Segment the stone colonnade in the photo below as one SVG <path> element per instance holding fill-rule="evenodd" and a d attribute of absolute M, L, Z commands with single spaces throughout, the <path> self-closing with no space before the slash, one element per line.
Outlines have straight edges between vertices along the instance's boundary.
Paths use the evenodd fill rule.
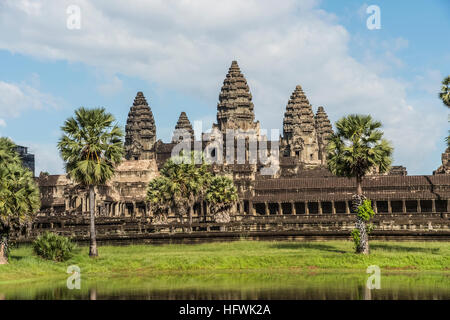
<path fill-rule="evenodd" d="M 233 211 L 242 215 L 286 215 L 339 214 L 351 214 L 351 200 L 327 200 L 321 201 L 317 200 L 289 201 L 263 201 L 241 200 L 234 206 Z M 450 200 L 426 199 L 388 199 L 386 200 L 378 200 L 372 201 L 373 210 L 377 213 L 431 213 L 450 212 Z M 96 213 L 102 216 L 117 217 L 147 217 L 152 215 L 149 205 L 142 201 L 120 201 L 116 202 L 100 201 L 96 201 L 97 204 Z M 67 212 L 79 208 L 85 213 L 89 212 L 89 200 L 88 196 L 83 194 L 73 199 L 66 198 L 65 205 Z M 209 215 L 209 207 L 206 202 L 201 202 L 194 205 L 193 216 L 199 216 Z M 172 217 L 172 212 L 168 214 Z"/>
<path fill-rule="evenodd" d="M 239 207 L 239 214 L 262 215 L 288 215 L 331 214 L 351 214 L 351 200 L 333 201 L 335 200 L 315 201 L 279 201 L 275 202 L 271 201 L 257 202 L 250 200 L 245 200 L 240 202 Z M 372 207 L 376 213 L 437 213 L 450 211 L 450 199 L 445 200 L 431 199 L 389 199 L 385 200 L 378 200 L 372 201 Z"/>

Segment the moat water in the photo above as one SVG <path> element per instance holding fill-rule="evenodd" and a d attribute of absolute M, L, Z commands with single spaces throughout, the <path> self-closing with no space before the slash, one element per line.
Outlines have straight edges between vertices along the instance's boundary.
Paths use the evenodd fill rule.
<path fill-rule="evenodd" d="M 55 300 L 92 299 L 102 300 L 113 299 L 130 299 L 134 300 L 151 299 L 173 300 L 180 299 L 210 300 L 233 299 L 253 300 L 257 299 L 282 300 L 286 299 L 303 300 L 316 299 L 320 300 L 331 299 L 360 300 L 365 299 L 382 300 L 427 299 L 450 300 L 450 273 L 440 273 L 382 274 L 380 280 L 380 289 L 367 289 L 366 284 L 369 274 L 349 273 L 316 273 L 311 270 L 307 272 L 293 271 L 262 273 L 252 272 L 176 274 L 162 274 L 139 277 L 120 277 L 100 279 L 92 279 L 81 276 L 80 289 L 68 289 L 66 279 L 49 280 L 17 284 L 0 284 L 0 299 L 14 300 L 19 299 Z"/>

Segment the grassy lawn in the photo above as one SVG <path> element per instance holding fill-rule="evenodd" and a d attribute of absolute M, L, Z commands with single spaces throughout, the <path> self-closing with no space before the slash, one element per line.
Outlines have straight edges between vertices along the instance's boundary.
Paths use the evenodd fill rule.
<path fill-rule="evenodd" d="M 68 265 L 79 265 L 83 275 L 94 277 L 135 276 L 148 275 L 154 273 L 201 272 L 215 271 L 226 272 L 269 272 L 279 270 L 307 270 L 311 272 L 331 272 L 337 270 L 347 272 L 364 271 L 370 265 L 377 265 L 384 271 L 396 272 L 413 271 L 450 272 L 450 242 L 393 242 L 371 241 L 371 256 L 362 256 L 353 253 L 353 243 L 348 241 L 302 242 L 273 241 L 241 241 L 198 244 L 142 245 L 118 246 L 99 246 L 99 258 L 93 259 L 88 258 L 88 247 L 80 247 L 75 256 L 68 261 L 60 263 L 46 261 L 34 255 L 30 246 L 24 246 L 12 249 L 10 264 L 0 266 L 0 284 L 59 277 L 67 278 L 66 270 Z"/>

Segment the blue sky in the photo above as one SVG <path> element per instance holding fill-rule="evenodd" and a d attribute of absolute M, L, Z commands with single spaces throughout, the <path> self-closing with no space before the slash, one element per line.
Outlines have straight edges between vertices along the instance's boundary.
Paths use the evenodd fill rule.
<path fill-rule="evenodd" d="M 191 121 L 202 120 L 204 130 L 209 129 L 215 117 L 218 96 L 223 79 L 232 60 L 237 60 L 249 83 L 255 105 L 256 117 L 265 129 L 281 129 L 284 109 L 291 93 L 297 84 L 301 84 L 314 108 L 322 104 L 333 122 L 349 113 L 369 113 L 383 122 L 386 137 L 395 144 L 394 163 L 405 165 L 410 174 L 429 174 L 441 164 L 440 157 L 445 148 L 444 139 L 448 130 L 447 111 L 437 97 L 442 78 L 450 73 L 450 48 L 448 33 L 450 25 L 450 2 L 445 0 L 423 1 L 292 1 L 195 1 L 187 2 L 135 1 L 133 6 L 119 1 L 62 1 L 2 0 L 0 7 L 0 134 L 29 147 L 36 155 L 36 172 L 63 173 L 62 162 L 56 149 L 62 123 L 80 106 L 90 107 L 105 106 L 123 126 L 137 90 L 143 91 L 155 116 L 158 138 L 168 141 L 181 111 L 186 111 Z M 379 5 L 381 12 L 381 30 L 369 30 L 366 25 L 367 5 Z M 72 3 L 81 9 L 81 29 L 68 30 L 66 8 Z"/>

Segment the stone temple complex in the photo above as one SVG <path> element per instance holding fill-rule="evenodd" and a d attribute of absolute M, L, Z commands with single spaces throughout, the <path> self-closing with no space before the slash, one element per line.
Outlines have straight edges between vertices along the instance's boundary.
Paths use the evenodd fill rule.
<path fill-rule="evenodd" d="M 195 141 L 193 128 L 186 112 L 181 112 L 171 142 L 164 142 L 157 139 L 157 127 L 150 106 L 142 92 L 138 92 L 129 111 L 125 131 L 125 159 L 118 167 L 115 176 L 108 184 L 97 189 L 96 198 L 98 233 L 99 239 L 147 239 L 156 238 L 182 230 L 176 217 L 172 217 L 173 224 L 165 226 L 152 225 L 152 213 L 145 200 L 147 186 L 150 180 L 157 176 L 161 168 L 181 141 L 186 146 L 200 146 L 210 158 L 217 159 L 223 157 L 223 161 L 212 165 L 214 173 L 227 175 L 233 178 L 238 189 L 239 200 L 235 207 L 235 219 L 227 227 L 230 234 L 260 237 L 269 234 L 277 236 L 286 235 L 294 237 L 315 236 L 347 236 L 354 225 L 351 209 L 351 198 L 355 188 L 355 180 L 333 176 L 326 167 L 326 147 L 333 130 L 324 107 L 313 108 L 301 86 L 297 85 L 287 100 L 282 126 L 282 134 L 277 141 L 270 140 L 261 132 L 260 123 L 255 118 L 254 106 L 249 86 L 236 61 L 233 61 L 224 80 L 219 95 L 217 107 L 217 121 L 213 126 L 210 133 L 202 133 L 202 141 Z M 374 173 L 364 178 L 363 188 L 368 198 L 372 200 L 376 213 L 374 234 L 381 237 L 398 236 L 450 236 L 450 152 L 448 148 L 442 157 L 442 165 L 432 175 L 409 176 L 403 166 L 393 166 L 388 174 L 381 175 Z M 34 232 L 47 228 L 52 228 L 61 233 L 87 240 L 88 191 L 75 185 L 64 175 L 51 175 L 41 174 L 38 179 L 42 200 L 40 217 L 33 227 Z M 278 169 L 270 174 L 263 174 L 264 166 L 260 161 L 251 161 L 251 150 L 252 140 L 258 147 L 267 146 L 268 154 L 274 150 L 277 155 L 275 160 Z M 204 202 L 195 204 L 194 210 L 195 222 L 194 231 L 209 233 L 221 229 L 209 219 L 208 205 Z M 223 156 L 231 150 L 237 152 L 237 137 L 243 136 L 244 153 L 241 161 Z M 238 131 L 236 137 L 230 140 L 224 136 L 228 130 Z M 259 153 L 257 159 L 271 156 Z"/>

